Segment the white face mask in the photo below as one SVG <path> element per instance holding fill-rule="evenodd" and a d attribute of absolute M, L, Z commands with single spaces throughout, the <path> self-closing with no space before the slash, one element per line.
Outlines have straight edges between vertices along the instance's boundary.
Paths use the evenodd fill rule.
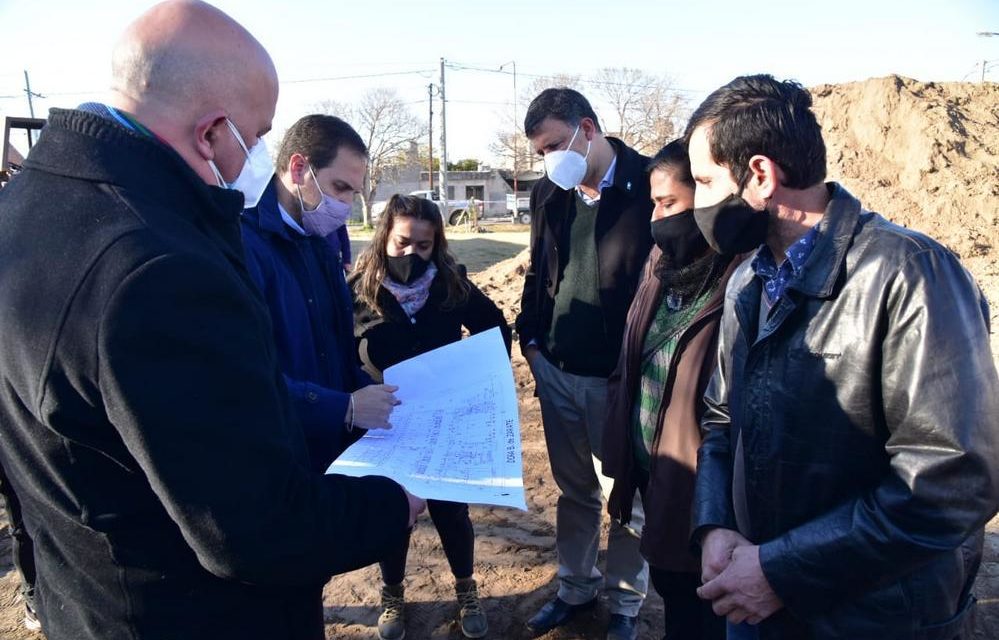
<path fill-rule="evenodd" d="M 544 157 L 546 173 L 549 179 L 562 189 L 569 190 L 578 186 L 585 177 L 587 168 L 586 160 L 589 154 L 591 142 L 587 141 L 587 150 L 585 156 L 570 148 L 573 143 L 580 129 L 578 125 L 566 149 L 548 152 Z"/>
<path fill-rule="evenodd" d="M 239 174 L 234 182 L 227 184 L 213 161 L 209 159 L 208 163 L 213 172 L 220 187 L 240 191 L 244 196 L 244 208 L 251 208 L 256 206 L 274 174 L 274 165 L 263 140 L 259 139 L 252 149 L 247 148 L 242 137 L 233 123 L 226 117 L 226 124 L 245 153 L 247 158 Z"/>

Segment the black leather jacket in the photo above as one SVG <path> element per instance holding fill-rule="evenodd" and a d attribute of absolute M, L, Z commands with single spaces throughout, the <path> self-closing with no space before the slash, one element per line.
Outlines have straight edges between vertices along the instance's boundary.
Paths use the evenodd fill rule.
<path fill-rule="evenodd" d="M 972 278 L 950 251 L 923 235 L 892 224 L 867 210 L 839 185 L 830 184 L 831 197 L 812 255 L 760 328 L 761 284 L 747 260 L 729 280 L 721 329 L 718 368 L 707 392 L 694 507 L 695 539 L 713 525 L 736 529 L 759 546 L 763 573 L 787 607 L 760 626 L 761 638 L 889 638 L 950 639 L 967 630 L 974 605 L 970 590 L 981 559 L 983 526 L 997 510 L 999 387 L 990 349 L 987 302 Z M 733 496 L 733 460 L 740 435 L 744 454 L 745 510 L 737 527 Z"/>

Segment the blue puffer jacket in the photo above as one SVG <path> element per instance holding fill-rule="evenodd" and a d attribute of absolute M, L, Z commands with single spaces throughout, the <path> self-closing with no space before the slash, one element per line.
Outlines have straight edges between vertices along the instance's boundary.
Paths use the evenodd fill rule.
<path fill-rule="evenodd" d="M 350 393 L 373 382 L 359 367 L 354 348 L 352 303 L 339 258 L 324 239 L 300 235 L 288 228 L 280 215 L 274 178 L 256 207 L 245 210 L 242 217 L 243 241 L 248 269 L 270 311 L 279 363 L 305 431 L 313 467 L 323 472 L 338 455 L 365 432 L 356 428 L 349 434 L 343 423 Z"/>

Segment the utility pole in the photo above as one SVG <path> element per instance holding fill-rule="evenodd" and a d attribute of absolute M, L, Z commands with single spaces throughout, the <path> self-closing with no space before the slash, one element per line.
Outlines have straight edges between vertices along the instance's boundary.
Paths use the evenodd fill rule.
<path fill-rule="evenodd" d="M 514 60 L 513 65 L 513 83 L 514 95 L 513 99 L 514 125 L 514 201 L 515 217 L 519 220 L 518 190 L 519 168 L 519 134 L 520 124 L 518 120 L 517 103 L 517 79 L 516 64 Z"/>
<path fill-rule="evenodd" d="M 982 37 L 990 38 L 999 36 L 999 32 L 991 31 L 981 31 L 976 33 L 977 36 Z M 989 61 L 987 60 L 982 60 L 981 84 L 985 82 L 985 77 L 987 68 Z"/>
<path fill-rule="evenodd" d="M 32 92 L 30 85 L 30 81 L 28 71 L 24 69 L 25 87 L 25 91 L 28 103 L 30 117 L 34 118 L 35 116 L 33 105 L 33 97 L 44 98 L 42 95 Z M 28 144 L 29 148 L 34 145 L 33 136 L 34 131 L 32 129 L 28 129 L 26 133 L 28 140 Z"/>
<path fill-rule="evenodd" d="M 442 210 L 447 218 L 448 213 L 447 198 L 448 198 L 447 169 L 446 124 L 446 103 L 445 80 L 445 60 L 442 56 L 440 59 L 440 81 L 439 90 L 441 101 L 441 151 L 439 187 Z"/>
<path fill-rule="evenodd" d="M 35 118 L 32 98 L 37 95 L 32 92 L 30 86 L 30 81 L 28 71 L 24 69 L 25 87 L 25 92 L 27 96 L 30 117 Z"/>
<path fill-rule="evenodd" d="M 514 122 L 513 137 L 514 155 L 513 178 L 514 206 L 513 216 L 514 220 L 519 219 L 518 194 L 519 156 L 519 126 L 517 108 L 518 97 L 517 90 L 517 80 L 516 61 L 511 61 L 500 66 L 500 71 L 508 64 L 512 66 L 513 74 L 513 108 Z"/>
<path fill-rule="evenodd" d="M 428 147 L 429 163 L 428 167 L 429 189 L 432 192 L 434 188 L 433 163 L 433 96 L 433 92 L 434 86 L 431 82 L 428 86 L 429 122 L 428 133 Z"/>

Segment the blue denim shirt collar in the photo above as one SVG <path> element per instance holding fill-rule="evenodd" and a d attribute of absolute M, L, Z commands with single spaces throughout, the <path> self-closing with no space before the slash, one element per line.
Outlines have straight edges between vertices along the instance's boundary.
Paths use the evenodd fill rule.
<path fill-rule="evenodd" d="M 755 274 L 762 280 L 764 291 L 770 304 L 774 304 L 783 294 L 787 285 L 793 277 L 798 275 L 811 254 L 818 237 L 818 226 L 815 226 L 785 250 L 786 259 L 778 266 L 770 248 L 765 244 L 760 248 L 751 265 Z"/>

